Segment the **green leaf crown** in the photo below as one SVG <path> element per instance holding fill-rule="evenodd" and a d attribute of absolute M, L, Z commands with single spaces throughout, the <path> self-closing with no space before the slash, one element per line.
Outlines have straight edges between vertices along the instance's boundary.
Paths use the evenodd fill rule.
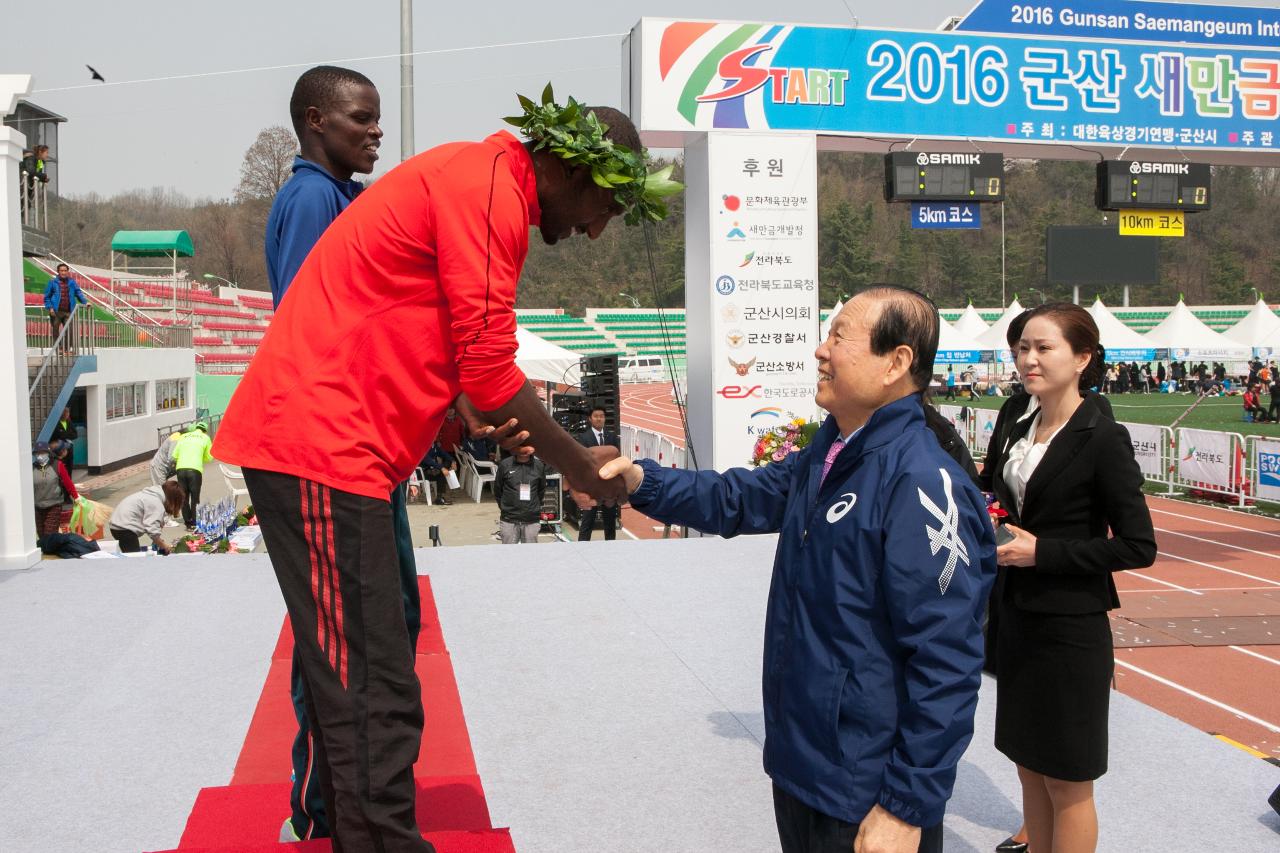
<path fill-rule="evenodd" d="M 541 95 L 541 105 L 522 95 L 517 95 L 524 111 L 522 115 L 506 117 L 504 121 L 519 128 L 524 136 L 534 143 L 534 151 L 545 149 L 572 164 L 589 168 L 597 186 L 614 191 L 615 200 L 625 209 L 625 223 L 635 225 L 647 220 L 659 222 L 665 219 L 668 212 L 664 199 L 681 191 L 684 186 L 671 178 L 673 164 L 651 173 L 647 171 L 647 151 L 636 152 L 605 137 L 608 126 L 571 96 L 564 108 L 555 103 L 552 87 L 549 82 Z"/>

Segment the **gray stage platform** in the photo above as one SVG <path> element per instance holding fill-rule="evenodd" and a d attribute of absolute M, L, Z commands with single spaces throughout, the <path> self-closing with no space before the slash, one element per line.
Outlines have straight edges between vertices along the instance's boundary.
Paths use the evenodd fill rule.
<path fill-rule="evenodd" d="M 494 824 L 509 826 L 520 853 L 627 851 L 776 851 L 768 782 L 761 769 L 760 646 L 773 538 L 741 539 L 471 547 L 420 551 L 420 570 L 430 574 Z M 284 609 L 265 557 L 243 556 L 86 563 L 47 563 L 34 572 L 0 576 L 0 849 L 7 851 L 133 851 L 174 846 L 199 787 L 227 784 L 266 670 Z M 1103 851 L 1280 850 L 1280 821 L 1264 802 L 1280 779 L 1280 770 L 1116 693 L 1112 707 L 1111 773 L 1099 783 Z M 991 746 L 993 689 L 986 683 L 976 733 L 963 762 L 947 821 L 947 851 L 989 851 L 1019 821 L 1015 772 Z"/>

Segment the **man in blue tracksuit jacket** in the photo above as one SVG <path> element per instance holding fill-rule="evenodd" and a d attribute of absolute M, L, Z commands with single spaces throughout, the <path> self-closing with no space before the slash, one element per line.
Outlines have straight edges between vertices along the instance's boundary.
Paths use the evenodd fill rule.
<path fill-rule="evenodd" d="M 62 327 L 66 323 L 77 304 L 82 305 L 87 304 L 87 300 L 76 279 L 71 277 L 68 265 L 60 262 L 56 268 L 56 276 L 48 282 L 43 295 L 43 304 L 50 318 L 51 332 L 51 346 L 56 342 Z"/>
<path fill-rule="evenodd" d="M 765 631 L 763 686 L 766 733 L 764 765 L 774 784 L 775 810 L 784 853 L 859 849 L 871 851 L 941 851 L 941 824 L 960 758 L 971 738 L 983 657 L 981 617 L 995 573 L 995 542 L 983 497 L 962 468 L 942 450 L 925 422 L 920 391 L 930 382 L 939 329 L 937 310 L 927 298 L 905 288 L 877 287 L 859 294 L 843 309 L 816 354 L 819 362 L 817 403 L 831 413 L 809 447 L 779 463 L 752 470 L 691 472 L 620 459 L 607 464 L 601 474 L 624 474 L 634 507 L 657 519 L 725 536 L 779 532 Z"/>

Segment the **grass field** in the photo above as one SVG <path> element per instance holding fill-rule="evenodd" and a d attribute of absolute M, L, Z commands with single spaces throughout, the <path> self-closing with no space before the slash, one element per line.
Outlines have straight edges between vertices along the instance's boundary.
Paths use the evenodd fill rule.
<path fill-rule="evenodd" d="M 1248 423 L 1242 420 L 1242 403 L 1239 395 L 1206 399 L 1178 424 L 1182 427 L 1233 432 L 1243 435 L 1256 435 L 1280 437 L 1280 423 Z M 1113 394 L 1108 397 L 1118 421 L 1169 426 L 1194 403 L 1196 398 L 1189 394 Z M 998 410 L 1008 398 L 981 397 L 973 401 L 961 399 L 959 404 Z M 934 395 L 935 404 L 947 403 L 943 395 Z M 1269 397 L 1263 395 L 1263 405 L 1269 405 Z"/>

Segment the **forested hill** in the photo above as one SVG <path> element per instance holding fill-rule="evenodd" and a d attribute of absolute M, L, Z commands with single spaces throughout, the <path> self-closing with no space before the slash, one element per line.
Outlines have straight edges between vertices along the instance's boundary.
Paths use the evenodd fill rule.
<path fill-rule="evenodd" d="M 919 231 L 909 228 L 908 206 L 883 202 L 883 158 L 873 155 L 822 153 L 819 160 L 820 281 L 824 306 L 868 283 L 905 283 L 925 289 L 942 306 L 997 305 L 1001 291 L 1001 236 L 999 207 L 986 206 L 981 231 Z M 1187 238 L 1161 240 L 1161 285 L 1133 289 L 1134 304 L 1171 304 L 1183 293 L 1190 304 L 1224 304 L 1252 302 L 1251 287 L 1274 300 L 1280 295 L 1280 170 L 1223 167 L 1213 170 L 1212 210 L 1187 217 Z M 109 198 L 69 198 L 51 205 L 51 230 L 57 254 L 85 263 L 108 267 L 110 235 L 120 228 L 187 228 L 198 251 L 189 268 L 196 276 L 210 272 L 249 287 L 266 288 L 261 236 L 269 197 L 239 190 L 234 199 L 194 202 L 172 191 L 150 190 Z M 676 198 L 669 220 L 652 228 L 652 257 L 647 250 L 645 229 L 613 223 L 596 242 L 580 236 L 548 248 L 534 232 L 519 296 L 521 308 L 562 308 L 577 314 L 587 307 L 630 306 L 621 293 L 631 294 L 647 306 L 677 307 L 683 304 L 683 199 Z M 1093 205 L 1094 163 L 1006 160 L 1006 294 L 1035 298 L 1031 287 L 1053 297 L 1069 298 L 1070 290 L 1045 283 L 1044 246 L 1046 227 L 1052 224 L 1100 224 L 1102 215 Z M 1120 286 L 1099 289 L 1105 302 L 1120 304 Z"/>

